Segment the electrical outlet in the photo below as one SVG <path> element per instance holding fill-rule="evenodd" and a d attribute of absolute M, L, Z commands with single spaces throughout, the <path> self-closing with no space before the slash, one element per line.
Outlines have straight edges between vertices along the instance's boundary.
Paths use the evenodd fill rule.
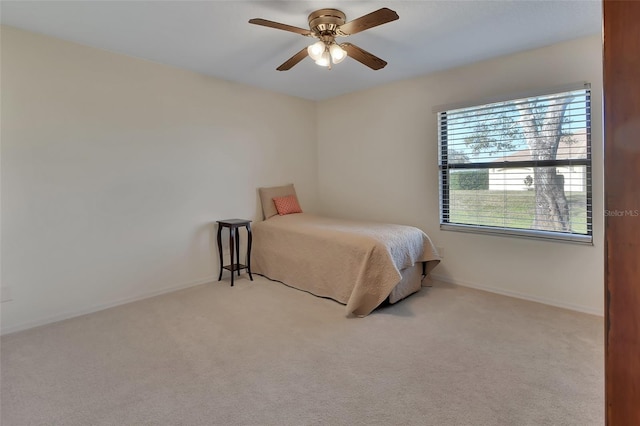
<path fill-rule="evenodd" d="M 444 254 L 445 250 L 444 247 L 436 247 L 437 250 L 439 254 L 440 258 L 444 259 Z"/>
<path fill-rule="evenodd" d="M 6 286 L 2 286 L 1 288 L 0 286 L 0 303 L 8 302 L 13 300 L 12 295 L 11 287 Z"/>

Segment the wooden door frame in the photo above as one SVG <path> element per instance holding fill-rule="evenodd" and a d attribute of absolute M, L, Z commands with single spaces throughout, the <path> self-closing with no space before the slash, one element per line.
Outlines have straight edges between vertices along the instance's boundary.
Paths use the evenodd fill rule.
<path fill-rule="evenodd" d="M 613 426 L 640 425 L 640 266 L 640 158 L 640 23 L 640 1 L 603 0 L 603 74 L 605 153 L 604 159 L 605 217 L 605 400 L 606 424 Z"/>

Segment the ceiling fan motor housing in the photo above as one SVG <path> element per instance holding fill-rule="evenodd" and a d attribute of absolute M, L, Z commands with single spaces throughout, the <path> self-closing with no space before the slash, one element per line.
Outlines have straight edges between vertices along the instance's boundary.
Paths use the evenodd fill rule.
<path fill-rule="evenodd" d="M 309 26 L 312 31 L 319 36 L 324 35 L 330 35 L 335 36 L 337 28 L 344 24 L 347 16 L 341 11 L 336 9 L 321 9 L 313 12 L 309 15 L 308 20 Z"/>

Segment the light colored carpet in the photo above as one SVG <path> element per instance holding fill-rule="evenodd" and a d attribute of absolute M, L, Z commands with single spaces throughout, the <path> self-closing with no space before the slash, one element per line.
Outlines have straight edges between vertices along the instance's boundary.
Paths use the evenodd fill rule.
<path fill-rule="evenodd" d="M 52 425 L 519 425 L 600 425 L 604 423 L 603 322 L 600 318 L 438 282 L 396 305 L 378 310 L 366 318 L 345 318 L 343 306 L 259 277 L 251 282 L 243 276 L 232 289 L 226 281 L 203 285 L 2 337 L 1 346 L 1 426 Z"/>

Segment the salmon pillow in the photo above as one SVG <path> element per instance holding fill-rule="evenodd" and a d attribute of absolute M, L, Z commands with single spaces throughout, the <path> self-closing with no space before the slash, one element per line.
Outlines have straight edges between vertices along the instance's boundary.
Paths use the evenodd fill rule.
<path fill-rule="evenodd" d="M 296 213 L 302 213 L 302 211 L 298 201 L 296 195 L 290 195 L 282 197 L 276 197 L 272 199 L 274 203 L 277 211 L 279 215 L 284 215 Z"/>

